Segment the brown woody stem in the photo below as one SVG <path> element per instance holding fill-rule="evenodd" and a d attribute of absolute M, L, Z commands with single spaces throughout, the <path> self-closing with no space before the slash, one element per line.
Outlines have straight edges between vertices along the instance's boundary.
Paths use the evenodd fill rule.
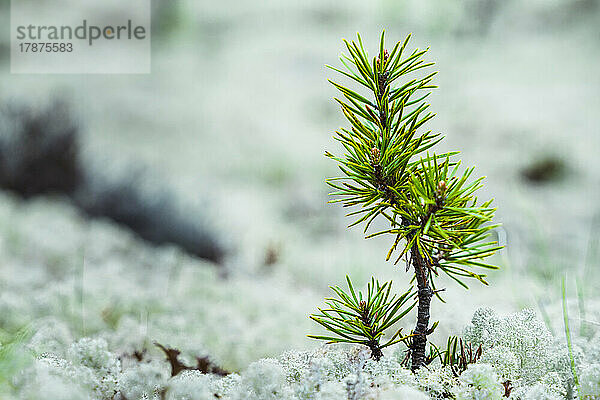
<path fill-rule="evenodd" d="M 427 341 L 427 336 L 429 328 L 430 310 L 431 299 L 433 294 L 432 290 L 427 279 L 427 267 L 416 246 L 411 249 L 411 255 L 412 261 L 415 271 L 415 275 L 417 283 L 418 306 L 417 323 L 414 332 L 411 348 L 411 369 L 413 372 L 425 365 L 426 358 L 425 353 Z"/>
<path fill-rule="evenodd" d="M 376 361 L 379 361 L 383 355 L 382 351 L 380 347 L 379 342 L 378 340 L 372 340 L 367 342 L 366 341 L 365 345 L 368 346 L 371 351 L 371 358 Z"/>

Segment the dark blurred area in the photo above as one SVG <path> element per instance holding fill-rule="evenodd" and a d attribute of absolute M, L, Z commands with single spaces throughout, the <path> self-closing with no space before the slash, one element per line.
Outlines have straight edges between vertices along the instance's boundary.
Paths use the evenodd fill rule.
<path fill-rule="evenodd" d="M 218 263 L 222 262 L 224 250 L 218 241 L 217 235 L 199 221 L 194 220 L 175 208 L 176 200 L 163 188 L 159 188 L 150 198 L 142 193 L 138 183 L 143 179 L 142 167 L 133 168 L 137 173 L 130 173 L 124 180 L 116 180 L 102 175 L 101 171 L 92 170 L 80 150 L 79 124 L 65 101 L 56 100 L 40 108 L 34 108 L 13 102 L 6 104 L 0 111 L 0 187 L 22 196 L 24 200 L 40 195 L 57 194 L 66 196 L 80 209 L 90 217 L 107 218 L 132 230 L 143 239 L 155 244 L 175 244 L 193 255 Z"/>

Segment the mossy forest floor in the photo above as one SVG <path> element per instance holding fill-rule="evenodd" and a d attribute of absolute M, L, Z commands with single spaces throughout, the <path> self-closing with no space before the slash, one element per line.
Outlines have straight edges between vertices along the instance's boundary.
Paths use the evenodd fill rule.
<path fill-rule="evenodd" d="M 598 2 L 565 0 L 551 2 L 489 1 L 492 8 L 475 8 L 457 3 L 375 1 L 339 3 L 318 1 L 253 3 L 181 1 L 170 9 L 181 23 L 163 26 L 153 39 L 153 74 L 136 76 L 28 76 L 3 74 L 0 80 L 0 100 L 47 104 L 56 93 L 68 100 L 80 122 L 83 160 L 117 181 L 136 168 L 144 169 L 141 191 L 167 190 L 188 219 L 211 228 L 228 250 L 221 266 L 194 257 L 174 246 L 148 244 L 127 229 L 107 219 L 88 219 L 62 195 L 46 195 L 24 200 L 6 190 L 0 193 L 0 399 L 424 399 L 428 398 L 501 399 L 507 394 L 514 399 L 600 398 L 600 282 L 599 131 L 600 47 Z M 446 133 L 445 150 L 461 149 L 464 162 L 488 177 L 484 195 L 496 198 L 499 240 L 507 246 L 494 260 L 502 269 L 489 275 L 489 288 L 474 283 L 468 292 L 449 281 L 443 281 L 445 303 L 434 302 L 431 317 L 441 322 L 431 341 L 442 346 L 449 335 L 459 335 L 483 346 L 483 358 L 458 377 L 435 362 L 415 376 L 401 366 L 403 347 L 391 348 L 377 364 L 362 347 L 323 346 L 305 337 L 319 328 L 307 318 L 328 294 L 329 284 L 342 284 L 347 273 L 360 286 L 373 275 L 382 280 L 392 279 L 398 291 L 409 284 L 403 266 L 384 262 L 389 244 L 385 239 L 364 240 L 359 230 L 347 230 L 343 210 L 327 203 L 326 177 L 336 173 L 322 152 L 335 146 L 330 134 L 341 122 L 323 64 L 336 64 L 342 37 L 352 37 L 358 29 L 370 44 L 384 26 L 391 41 L 413 31 L 413 45 L 428 46 L 440 72 L 431 103 L 436 115 L 429 128 Z M 224 377 L 191 369 L 171 377 L 170 365 L 154 342 L 180 350 L 183 364 L 194 367 L 201 356 L 231 374 Z M 564 332 L 561 279 L 567 281 L 567 302 L 577 383 L 574 377 Z M 412 315 L 401 324 L 408 331 L 413 325 Z"/>

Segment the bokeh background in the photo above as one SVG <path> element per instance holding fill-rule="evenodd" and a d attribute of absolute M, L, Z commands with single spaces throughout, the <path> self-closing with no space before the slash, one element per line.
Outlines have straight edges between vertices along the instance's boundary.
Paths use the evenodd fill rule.
<path fill-rule="evenodd" d="M 481 196 L 496 198 L 499 241 L 507 246 L 494 260 L 502 269 L 489 275 L 489 288 L 473 282 L 469 291 L 443 280 L 445 302 L 433 304 L 433 319 L 442 321 L 436 335 L 459 334 L 477 308 L 488 305 L 501 313 L 528 307 L 538 310 L 554 333 L 561 333 L 560 282 L 566 276 L 573 329 L 599 322 L 600 157 L 600 2 L 596 0 L 522 0 L 232 1 L 153 0 L 152 73 L 148 75 L 10 75 L 8 44 L 9 1 L 0 2 L 0 25 L 4 27 L 0 49 L 0 334 L 6 337 L 27 326 L 38 346 L 59 353 L 80 336 L 104 336 L 113 352 L 154 351 L 153 340 L 178 347 L 187 355 L 208 354 L 230 370 L 239 370 L 258 358 L 318 345 L 304 336 L 319 329 L 307 317 L 322 301 L 330 284 L 342 284 L 347 273 L 361 286 L 372 276 L 392 280 L 399 290 L 407 286 L 410 278 L 403 266 L 384 262 L 391 238 L 364 240 L 360 229 L 349 229 L 341 207 L 329 204 L 324 178 L 337 174 L 335 165 L 323 156 L 324 150 L 341 151 L 331 133 L 345 123 L 332 98 L 337 94 L 326 79 L 335 75 L 324 64 L 337 65 L 343 38 L 353 39 L 359 30 L 368 48 L 376 49 L 381 29 L 385 29 L 389 47 L 412 32 L 410 47 L 430 48 L 427 58 L 436 62 L 438 88 L 429 99 L 436 116 L 428 126 L 447 135 L 439 149 L 461 150 L 463 162 L 488 178 Z"/>

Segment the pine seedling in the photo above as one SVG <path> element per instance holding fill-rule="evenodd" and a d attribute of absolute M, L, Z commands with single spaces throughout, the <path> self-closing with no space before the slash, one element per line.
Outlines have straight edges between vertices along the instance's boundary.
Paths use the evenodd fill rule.
<path fill-rule="evenodd" d="M 320 314 L 312 314 L 311 318 L 336 336 L 308 335 L 312 338 L 326 340 L 330 343 L 354 343 L 366 345 L 371 351 L 372 359 L 379 360 L 382 355 L 382 349 L 407 339 L 401 335 L 401 329 L 397 330 L 385 343 L 381 343 L 382 338 L 387 330 L 403 317 L 415 306 L 415 302 L 408 304 L 412 298 L 410 289 L 401 295 L 391 294 L 392 282 L 381 284 L 373 278 L 367 286 L 367 292 L 365 296 L 362 292 L 355 293 L 350 277 L 346 276 L 349 292 L 346 292 L 338 286 L 331 287 L 338 298 L 326 298 L 327 308 L 319 308 Z"/>
<path fill-rule="evenodd" d="M 434 115 L 425 101 L 434 87 L 432 81 L 436 72 L 425 73 L 433 64 L 422 59 L 428 50 L 407 50 L 410 35 L 402 42 L 398 42 L 388 53 L 382 32 L 377 55 L 371 58 L 364 48 L 360 34 L 357 41 L 344 41 L 349 54 L 341 56 L 342 69 L 330 67 L 359 88 L 355 90 L 336 82 L 330 81 L 342 95 L 336 99 L 349 125 L 336 131 L 334 137 L 344 148 L 342 156 L 324 153 L 338 164 L 342 176 L 328 179 L 327 183 L 335 189 L 333 202 L 339 202 L 352 210 L 347 214 L 355 219 L 349 226 L 362 224 L 367 238 L 389 234 L 392 244 L 386 259 L 394 258 L 395 264 L 404 259 L 407 273 L 411 269 L 412 282 L 416 282 L 417 305 L 417 323 L 408 340 L 412 371 L 426 364 L 427 358 L 425 352 L 428 336 L 436 327 L 429 324 L 431 299 L 435 295 L 441 299 L 435 280 L 442 272 L 467 289 L 465 278 L 473 278 L 487 285 L 483 270 L 498 268 L 484 260 L 500 248 L 495 241 L 487 240 L 491 230 L 498 225 L 490 224 L 495 211 L 490 201 L 479 203 L 475 193 L 482 185 L 483 178 L 472 179 L 474 168 L 461 169 L 460 161 L 455 159 L 458 152 L 429 153 L 444 137 L 423 127 Z M 367 234 L 376 219 L 387 221 L 388 228 Z"/>

